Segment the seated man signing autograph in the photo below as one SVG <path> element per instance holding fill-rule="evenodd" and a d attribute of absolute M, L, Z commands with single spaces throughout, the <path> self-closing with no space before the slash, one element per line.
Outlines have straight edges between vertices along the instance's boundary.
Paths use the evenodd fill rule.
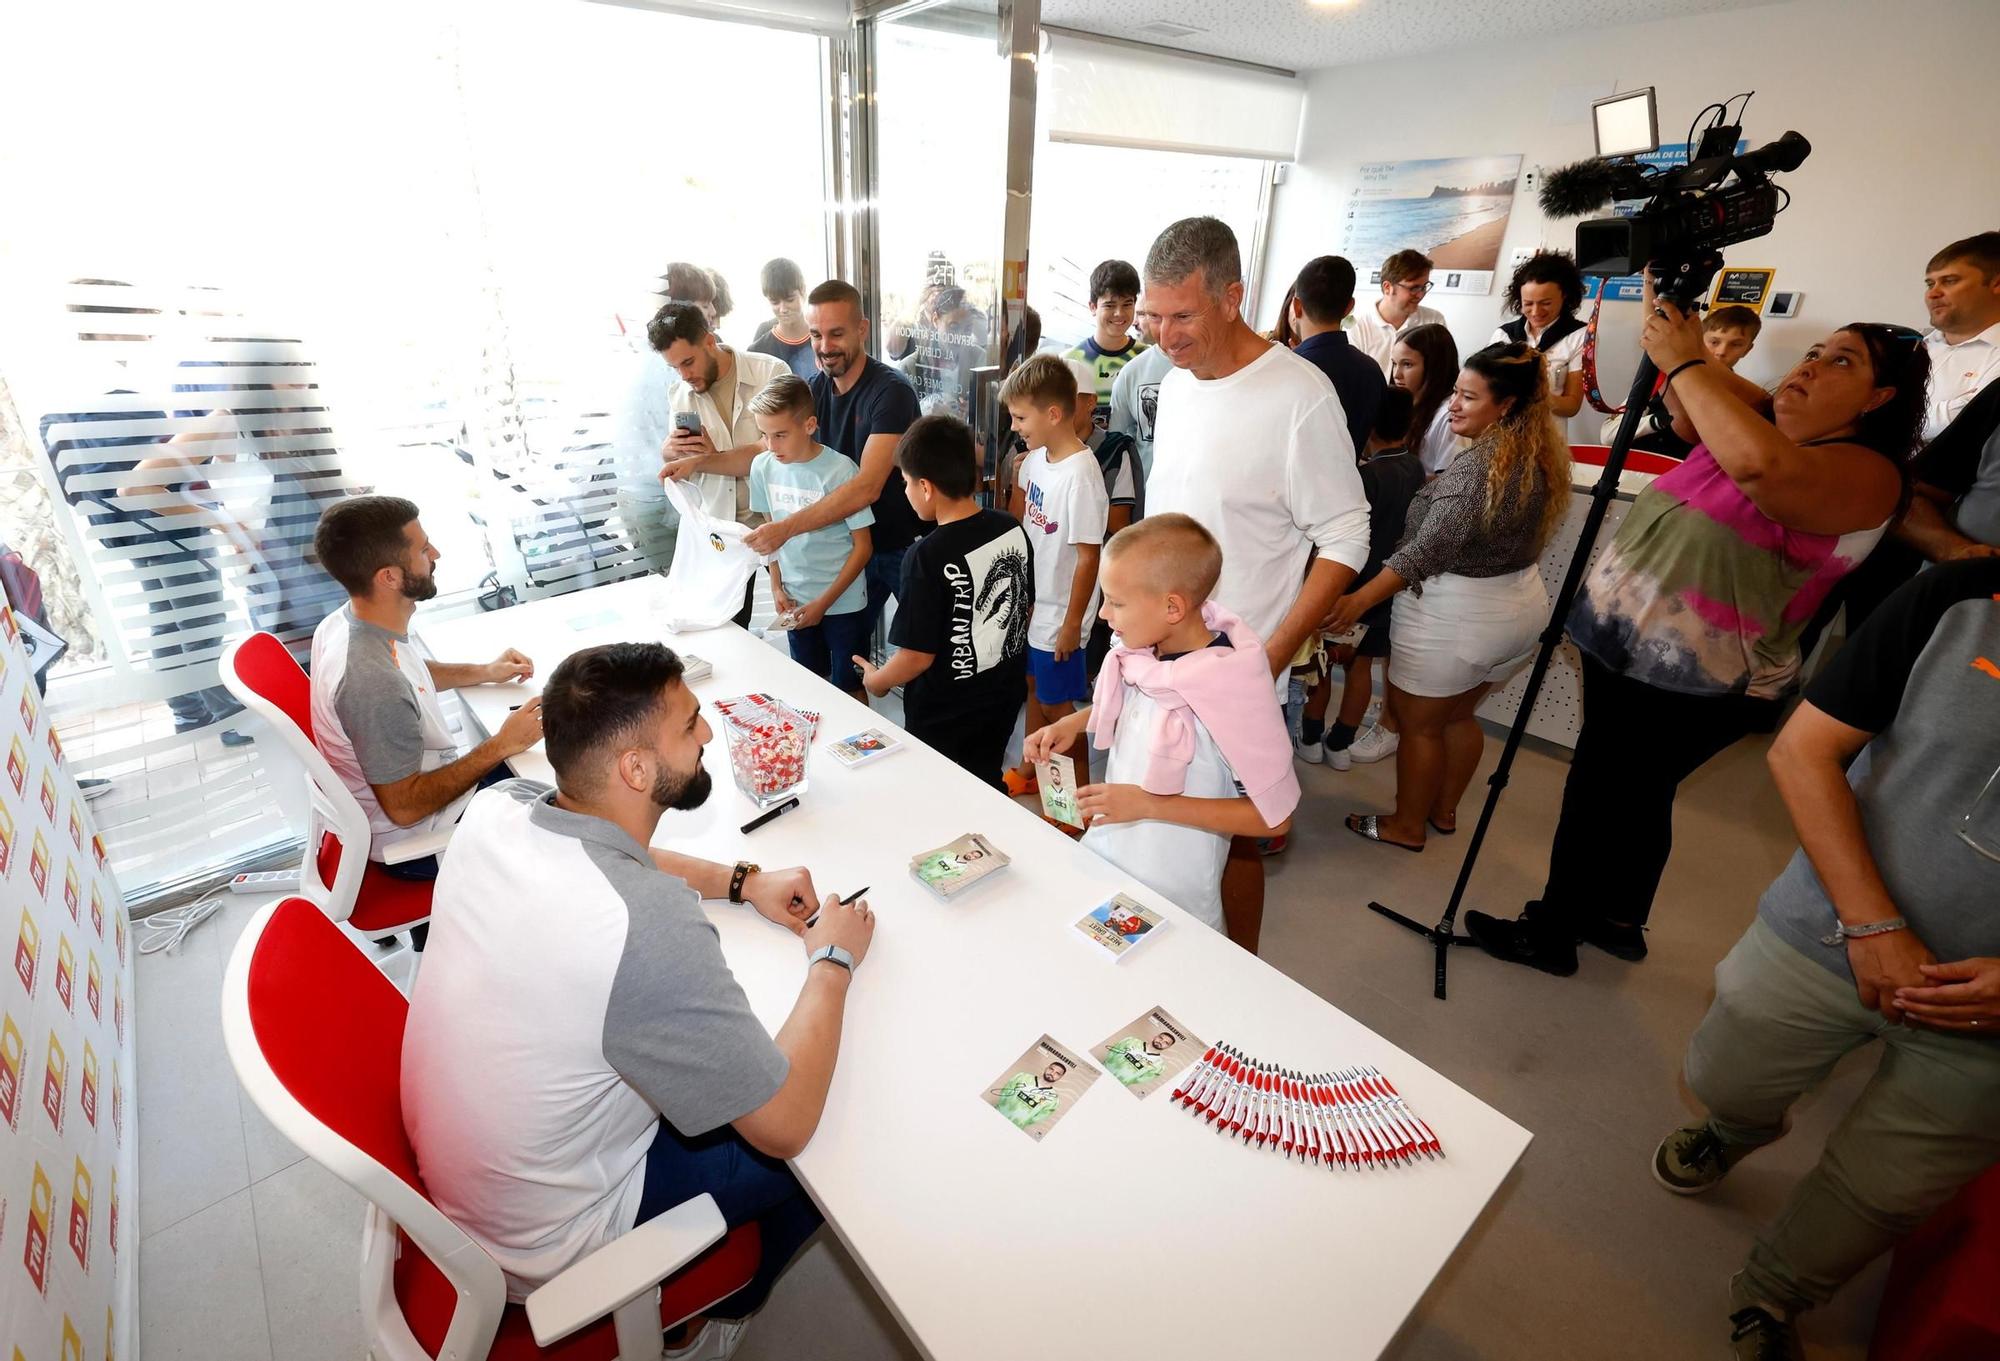
<path fill-rule="evenodd" d="M 701 754 L 712 735 L 673 651 L 652 642 L 588 647 L 558 665 L 542 695 L 543 732 L 557 788 L 514 779 L 477 794 L 464 815 L 436 887 L 430 943 L 408 1016 L 402 1057 L 406 1129 L 434 1202 L 500 1263 L 517 1298 L 632 1227 L 706 1191 L 732 1228 L 754 1220 L 761 1227 L 762 1263 L 749 1285 L 667 1341 L 706 1356 L 728 1355 L 742 1325 L 821 1218 L 782 1161 L 800 1154 L 818 1126 L 836 1061 L 848 988 L 873 936 L 871 910 L 827 897 L 811 926 L 815 890 L 808 871 L 721 865 L 648 847 L 665 812 L 700 807 L 712 788 Z M 731 973 L 701 900 L 728 897 L 802 937 L 809 962 L 797 1004 L 774 1038 L 763 1028 Z"/>

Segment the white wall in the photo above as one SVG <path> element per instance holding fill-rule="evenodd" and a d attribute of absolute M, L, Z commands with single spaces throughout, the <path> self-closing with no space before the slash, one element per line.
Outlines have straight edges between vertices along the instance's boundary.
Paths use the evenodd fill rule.
<path fill-rule="evenodd" d="M 1805 292 L 1801 316 L 1769 322 L 1742 372 L 1760 382 L 1773 381 L 1815 338 L 1851 319 L 1925 325 L 1920 278 L 1931 253 L 1950 240 L 2000 226 L 2000 128 L 1992 76 L 2000 56 L 2000 0 L 1795 0 L 1784 4 L 1591 31 L 1567 37 L 1312 73 L 1299 161 L 1275 199 L 1261 322 L 1270 325 L 1287 278 L 1308 258 L 1340 249 L 1339 215 L 1358 161 L 1521 152 L 1525 166 L 1561 166 L 1593 154 L 1588 98 L 1650 84 L 1659 90 L 1661 140 L 1677 143 L 1700 106 L 1754 88 L 1743 135 L 1755 146 L 1793 128 L 1810 138 L 1814 153 L 1798 171 L 1779 177 L 1795 199 L 1769 236 L 1728 249 L 1730 264 L 1776 268 L 1775 287 Z M 1572 246 L 1572 222 L 1546 220 L 1529 193 L 1518 193 L 1491 297 L 1433 297 L 1464 350 L 1483 344 L 1499 318 L 1506 269 L 1516 246 Z M 1637 355 L 1638 304 L 1606 303 L 1600 333 L 1600 379 L 1612 404 L 1622 401 Z M 1571 437 L 1594 437 L 1598 418 L 1586 407 Z M 1381 262 L 1356 260 L 1367 295 L 1366 273 Z"/>

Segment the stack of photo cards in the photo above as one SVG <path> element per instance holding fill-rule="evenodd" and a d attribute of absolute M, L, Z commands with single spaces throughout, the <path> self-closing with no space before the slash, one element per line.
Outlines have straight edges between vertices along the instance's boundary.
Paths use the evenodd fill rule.
<path fill-rule="evenodd" d="M 1129 1092 L 1142 1099 L 1158 1088 L 1168 1085 L 1178 1074 L 1202 1057 L 1204 1044 L 1191 1030 L 1161 1008 L 1153 1008 L 1118 1030 L 1091 1051 L 1093 1057 Z"/>
<path fill-rule="evenodd" d="M 1010 857 L 982 835 L 970 832 L 945 845 L 911 859 L 912 876 L 943 901 L 952 901 L 975 885 L 1011 863 Z"/>
<path fill-rule="evenodd" d="M 1160 914 L 1122 893 L 1092 909 L 1074 924 L 1074 930 L 1102 953 L 1102 957 L 1115 961 L 1128 957 L 1158 933 L 1165 923 Z"/>
<path fill-rule="evenodd" d="M 1078 804 L 1074 760 L 1058 752 L 1037 765 L 1037 779 L 1044 813 L 1050 819 L 1080 829 L 1085 826 Z"/>
<path fill-rule="evenodd" d="M 982 1099 L 1033 1140 L 1041 1141 L 1100 1075 L 1099 1071 L 1079 1059 L 1067 1048 L 1045 1034 L 983 1091 Z"/>
<path fill-rule="evenodd" d="M 904 743 L 881 729 L 870 728 L 840 739 L 830 744 L 829 751 L 842 765 L 851 768 L 865 764 L 903 749 Z"/>

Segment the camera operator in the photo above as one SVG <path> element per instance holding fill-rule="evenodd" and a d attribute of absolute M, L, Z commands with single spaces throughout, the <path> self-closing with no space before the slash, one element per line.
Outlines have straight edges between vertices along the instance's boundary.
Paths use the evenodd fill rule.
<path fill-rule="evenodd" d="M 1679 783 L 1750 731 L 1769 731 L 1800 670 L 1799 635 L 1828 591 L 1873 549 L 1906 499 L 1905 464 L 1923 417 L 1930 360 L 1917 331 L 1874 323 L 1850 323 L 1813 346 L 1769 396 L 1706 354 L 1697 317 L 1656 297 L 1648 284 L 1642 346 L 1664 376 L 1677 434 L 1696 444 L 1686 461 L 1642 491 L 1583 585 L 1567 627 L 1583 656 L 1583 721 L 1566 787 L 1544 895 L 1513 922 L 1469 911 L 1466 927 L 1488 954 L 1562 975 L 1574 972 L 1579 941 L 1635 962 L 1646 955 L 1644 930 L 1671 847 L 1673 803 Z"/>

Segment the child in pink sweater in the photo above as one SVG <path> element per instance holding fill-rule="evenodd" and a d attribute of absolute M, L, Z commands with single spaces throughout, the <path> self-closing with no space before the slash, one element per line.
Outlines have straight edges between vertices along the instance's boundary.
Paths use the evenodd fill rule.
<path fill-rule="evenodd" d="M 1273 688 L 1262 641 L 1235 616 L 1208 598 L 1222 570 L 1220 545 L 1196 520 L 1182 514 L 1161 514 L 1130 525 L 1105 544 L 1099 582 L 1103 595 L 1101 614 L 1117 635 L 1094 688 L 1092 706 L 1033 733 L 1023 752 L 1029 761 L 1041 761 L 1087 730 L 1109 755 L 1103 782 L 1080 789 L 1077 803 L 1087 826 L 1083 844 L 1215 929 L 1222 930 L 1221 879 L 1232 836 L 1283 836 L 1300 797 L 1288 733 Z"/>

